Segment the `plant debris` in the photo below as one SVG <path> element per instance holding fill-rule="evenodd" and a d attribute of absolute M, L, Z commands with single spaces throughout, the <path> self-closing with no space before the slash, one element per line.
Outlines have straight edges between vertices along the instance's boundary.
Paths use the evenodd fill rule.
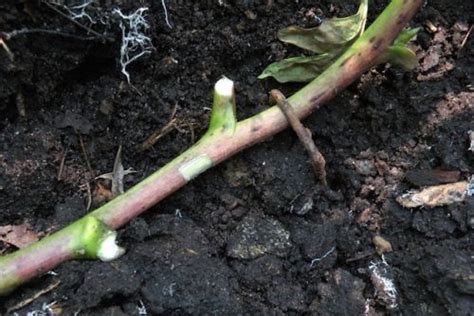
<path fill-rule="evenodd" d="M 362 0 L 358 12 L 354 15 L 342 18 L 334 18 L 325 20 L 317 27 L 305 29 L 298 26 L 291 26 L 283 29 L 278 32 L 278 38 L 283 42 L 288 43 L 309 51 L 318 55 L 295 57 L 288 58 L 270 65 L 259 75 L 258 79 L 263 79 L 269 77 L 273 77 L 278 81 L 282 83 L 287 82 L 306 82 L 312 80 L 318 75 L 333 61 L 338 57 L 363 33 L 365 27 L 368 5 L 368 0 Z"/>
<path fill-rule="evenodd" d="M 275 89 L 270 92 L 271 99 L 276 102 L 279 108 L 281 109 L 289 123 L 297 135 L 300 141 L 304 146 L 308 153 L 311 159 L 313 170 L 316 176 L 322 184 L 327 185 L 326 172 L 325 168 L 326 162 L 324 157 L 319 150 L 315 144 L 312 138 L 312 134 L 310 130 L 304 127 L 303 125 L 296 115 L 291 106 L 284 96 L 280 91 Z"/>
<path fill-rule="evenodd" d="M 6 243 L 14 246 L 20 249 L 25 247 L 39 240 L 38 234 L 31 230 L 28 224 L 22 224 L 20 225 L 8 225 L 0 227 L 0 240 Z"/>
<path fill-rule="evenodd" d="M 120 145 L 117 152 L 114 162 L 113 171 L 110 173 L 102 174 L 96 178 L 102 179 L 106 179 L 111 181 L 111 190 L 110 188 L 111 193 L 110 197 L 112 198 L 118 196 L 124 192 L 124 177 L 129 174 L 136 172 L 131 168 L 125 170 L 122 164 L 121 159 L 122 149 L 122 145 Z M 102 196 L 110 196 L 106 193 L 102 192 Z M 102 186 L 102 190 L 104 189 Z"/>
<path fill-rule="evenodd" d="M 450 171 L 444 170 L 437 169 L 433 170 L 411 170 L 406 173 L 405 178 L 407 182 L 418 187 L 422 187 L 442 184 L 451 183 L 459 181 L 461 173 L 458 171 Z"/>
<path fill-rule="evenodd" d="M 407 208 L 413 208 L 425 206 L 430 208 L 433 207 L 462 202 L 466 197 L 468 182 L 464 181 L 449 184 L 433 186 L 426 188 L 420 191 L 411 191 L 396 198 L 398 203 Z"/>

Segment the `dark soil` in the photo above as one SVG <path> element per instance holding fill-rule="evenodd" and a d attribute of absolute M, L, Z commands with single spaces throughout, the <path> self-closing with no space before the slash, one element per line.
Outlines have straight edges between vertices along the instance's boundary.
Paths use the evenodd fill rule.
<path fill-rule="evenodd" d="M 405 191 L 443 180 L 423 178 L 432 170 L 459 171 L 459 179 L 468 179 L 474 170 L 473 152 L 469 152 L 468 130 L 474 130 L 473 35 L 460 47 L 473 20 L 474 2 L 461 0 L 429 0 L 412 23 L 423 27 L 414 45 L 421 65 L 410 74 L 383 66 L 371 71 L 305 121 L 327 161 L 329 189 L 316 183 L 306 153 L 293 132 L 288 130 L 216 167 L 120 230 L 120 242 L 129 251 L 120 259 L 110 263 L 86 261 L 66 263 L 0 300 L 0 314 L 58 281 L 59 285 L 17 311 L 20 315 L 49 308 L 67 315 L 113 315 L 138 314 L 141 307 L 151 314 L 265 314 L 306 313 L 320 315 L 448 315 L 474 315 L 474 201 L 468 197 L 465 202 L 442 207 L 407 210 L 394 200 Z M 308 24 L 304 17 L 310 8 L 320 9 L 323 16 L 345 15 L 355 10 L 356 2 L 339 0 L 305 1 L 276 1 L 270 9 L 258 1 L 222 1 L 228 5 L 219 6 L 217 0 L 168 5 L 172 29 L 166 25 L 160 0 L 149 4 L 150 31 L 156 51 L 129 67 L 134 88 L 126 84 L 118 66 L 119 30 L 112 34 L 116 42 L 86 41 L 45 34 L 20 35 L 6 42 L 16 58 L 12 62 L 0 46 L 0 226 L 28 223 L 36 233 L 48 233 L 87 213 L 87 192 L 83 185 L 99 174 L 111 172 L 118 145 L 123 144 L 123 164 L 138 171 L 126 178 L 126 189 L 193 144 L 192 129 L 197 138 L 206 130 L 213 84 L 224 74 L 236 82 L 239 118 L 247 117 L 267 107 L 267 91 L 276 87 L 290 95 L 298 85 L 279 85 L 271 80 L 260 82 L 255 77 L 271 62 L 298 51 L 277 41 L 276 30 L 290 24 Z M 26 28 L 54 29 L 81 36 L 88 34 L 35 0 L 8 0 L 0 2 L 0 32 Z M 393 251 L 385 254 L 386 271 L 398 290 L 396 308 L 391 308 L 371 282 L 369 266 L 382 262 L 371 240 L 379 234 L 391 243 Z M 150 134 L 166 124 L 175 105 L 180 131 L 174 130 L 147 151 L 137 149 Z M 92 181 L 93 208 L 101 203 L 99 182 Z M 389 1 L 375 0 L 370 8 L 370 21 Z M 13 246 L 0 242 L 0 252 L 12 252 Z M 64 166 L 60 180 L 57 173 L 64 155 Z M 84 150 L 92 168 L 86 165 Z"/>

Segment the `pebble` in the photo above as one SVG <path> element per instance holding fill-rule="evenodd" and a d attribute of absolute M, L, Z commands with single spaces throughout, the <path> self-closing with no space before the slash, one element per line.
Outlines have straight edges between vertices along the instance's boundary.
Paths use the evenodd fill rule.
<path fill-rule="evenodd" d="M 279 256 L 285 256 L 288 252 L 291 246 L 290 237 L 290 233 L 285 229 L 281 223 L 271 217 L 254 215 L 253 214 L 245 217 L 232 234 L 227 245 L 227 255 L 233 258 L 244 259 L 254 259 L 266 254 L 273 254 Z"/>
<path fill-rule="evenodd" d="M 377 170 L 375 164 L 373 160 L 365 159 L 363 160 L 355 160 L 354 162 L 354 166 L 356 170 L 357 173 L 360 174 L 364 176 L 373 176 L 377 175 Z"/>
<path fill-rule="evenodd" d="M 374 236 L 372 241 L 376 249 L 376 252 L 380 255 L 384 254 L 385 253 L 392 252 L 393 250 L 391 243 L 384 238 L 378 235 L 376 236 Z"/>

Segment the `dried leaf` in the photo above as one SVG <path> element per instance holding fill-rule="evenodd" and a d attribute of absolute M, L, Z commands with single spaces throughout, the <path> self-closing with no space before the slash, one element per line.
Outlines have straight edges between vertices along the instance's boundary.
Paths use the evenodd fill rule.
<path fill-rule="evenodd" d="M 124 193 L 124 178 L 126 175 L 136 172 L 131 168 L 125 170 L 122 164 L 121 160 L 122 146 L 120 145 L 117 152 L 114 162 L 113 171 L 110 173 L 103 174 L 95 178 L 98 179 L 104 179 L 111 180 L 111 194 L 112 198 Z"/>
<path fill-rule="evenodd" d="M 6 243 L 14 246 L 21 249 L 39 240 L 38 235 L 31 230 L 29 226 L 25 224 L 19 225 L 9 225 L 0 227 L 0 240 Z"/>
<path fill-rule="evenodd" d="M 295 57 L 286 59 L 270 64 L 262 73 L 258 78 L 263 79 L 269 77 L 274 77 L 277 81 L 282 83 L 289 82 L 306 82 L 311 80 L 321 73 L 332 60 L 332 56 L 328 54 L 320 54 L 322 55 Z"/>
<path fill-rule="evenodd" d="M 362 0 L 357 13 L 351 16 L 340 18 L 333 18 L 325 20 L 317 27 L 305 29 L 298 26 L 291 26 L 283 29 L 278 32 L 278 38 L 282 41 L 319 54 L 332 52 L 343 49 L 350 45 L 364 30 L 366 21 L 368 4 L 368 0 Z"/>
<path fill-rule="evenodd" d="M 441 206 L 461 202 L 465 199 L 468 188 L 468 182 L 464 181 L 449 184 L 433 186 L 426 188 L 420 191 L 414 191 L 404 194 L 396 199 L 398 203 L 407 208 L 412 208 L 424 206 L 431 207 Z"/>

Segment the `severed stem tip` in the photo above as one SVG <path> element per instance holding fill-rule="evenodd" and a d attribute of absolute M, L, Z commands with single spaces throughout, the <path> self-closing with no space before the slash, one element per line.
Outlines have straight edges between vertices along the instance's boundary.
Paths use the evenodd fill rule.
<path fill-rule="evenodd" d="M 122 247 L 119 247 L 116 243 L 116 241 L 117 233 L 114 231 L 109 232 L 106 237 L 102 240 L 97 253 L 97 256 L 101 261 L 108 262 L 116 259 L 123 255 L 125 251 Z"/>
<path fill-rule="evenodd" d="M 221 79 L 216 82 L 215 87 L 215 92 L 220 95 L 225 97 L 229 97 L 233 96 L 234 92 L 234 82 L 228 78 L 224 76 Z"/>

